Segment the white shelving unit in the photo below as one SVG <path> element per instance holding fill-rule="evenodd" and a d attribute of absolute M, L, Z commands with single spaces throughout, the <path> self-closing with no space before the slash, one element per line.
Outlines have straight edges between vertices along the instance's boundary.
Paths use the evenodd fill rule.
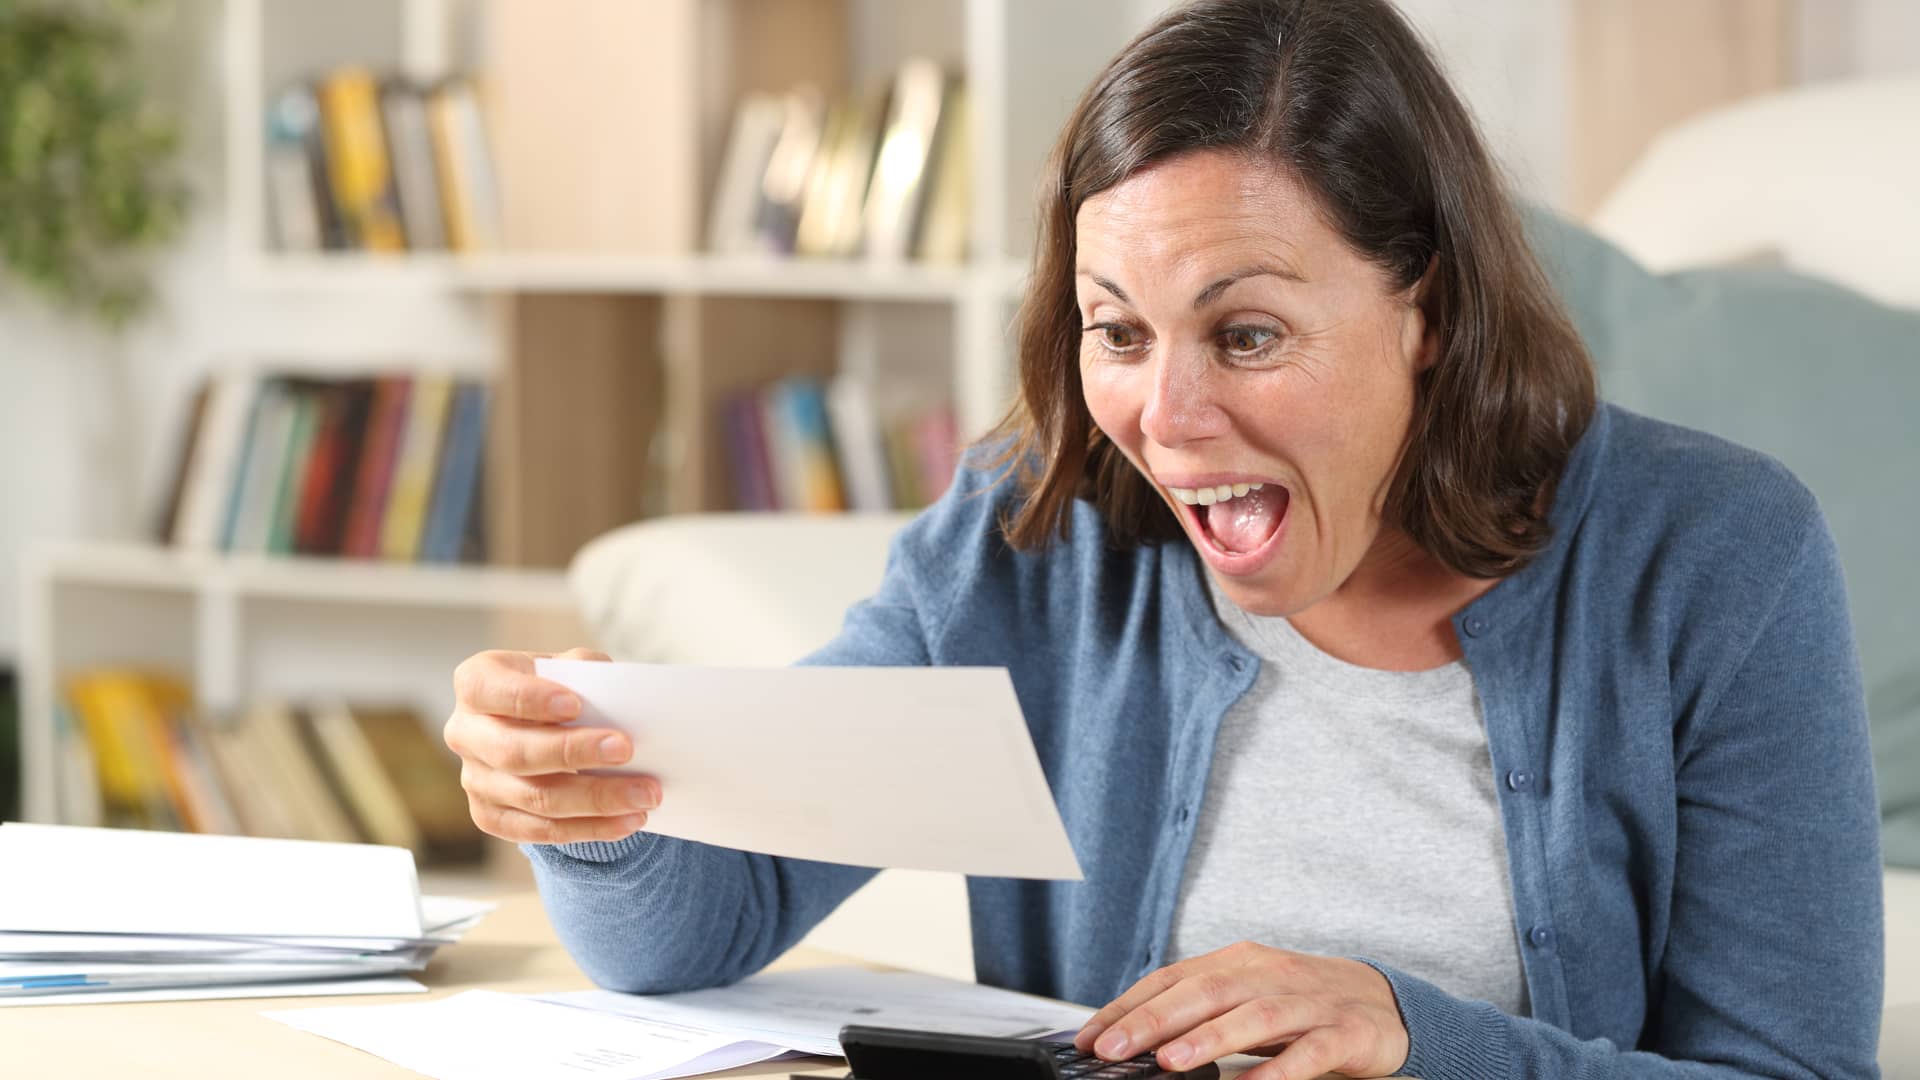
<path fill-rule="evenodd" d="M 471 566 L 430 566 L 309 558 L 216 555 L 127 544 L 84 544 L 31 548 L 23 562 L 20 667 L 25 815 L 29 821 L 58 821 L 61 799 L 54 704 L 64 674 L 100 664 L 163 668 L 192 676 L 198 703 L 216 711 L 234 708 L 258 694 L 306 697 L 359 694 L 409 701 L 430 715 L 451 708 L 451 672 L 460 659 L 488 645 L 495 614 L 516 612 L 570 619 L 577 610 L 562 572 Z"/>

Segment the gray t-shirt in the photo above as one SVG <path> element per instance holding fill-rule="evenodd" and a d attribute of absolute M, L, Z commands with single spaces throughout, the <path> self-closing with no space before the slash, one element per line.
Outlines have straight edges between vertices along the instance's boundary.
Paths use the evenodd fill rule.
<path fill-rule="evenodd" d="M 1184 875 L 1167 955 L 1170 963 L 1244 940 L 1312 954 L 1368 957 L 1418 976 L 1459 997 L 1489 1001 L 1509 1014 L 1525 1016 L 1528 1006 L 1491 760 L 1474 681 L 1462 661 L 1422 672 L 1390 672 L 1353 666 L 1318 650 L 1283 618 L 1250 615 L 1214 587 L 1214 605 L 1229 631 L 1263 660 L 1256 683 L 1222 719 L 1192 850 Z"/>

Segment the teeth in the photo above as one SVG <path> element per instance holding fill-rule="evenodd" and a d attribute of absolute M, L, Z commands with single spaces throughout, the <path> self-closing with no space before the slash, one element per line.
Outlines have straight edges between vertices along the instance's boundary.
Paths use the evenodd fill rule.
<path fill-rule="evenodd" d="M 1171 487 L 1167 489 L 1176 499 L 1187 505 L 1210 505 L 1246 495 L 1251 491 L 1261 490 L 1265 486 L 1261 483 L 1241 483 L 1237 484 L 1226 484 L 1205 488 L 1189 488 Z"/>

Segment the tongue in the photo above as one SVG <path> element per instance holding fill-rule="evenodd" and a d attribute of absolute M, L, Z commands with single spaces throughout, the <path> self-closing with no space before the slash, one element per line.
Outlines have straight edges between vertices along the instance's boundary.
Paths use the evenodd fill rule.
<path fill-rule="evenodd" d="M 1205 507 L 1207 526 L 1218 544 L 1227 552 L 1238 554 L 1254 551 L 1271 538 L 1278 527 L 1287 504 L 1288 497 L 1285 489 L 1273 484 L 1240 497 Z"/>

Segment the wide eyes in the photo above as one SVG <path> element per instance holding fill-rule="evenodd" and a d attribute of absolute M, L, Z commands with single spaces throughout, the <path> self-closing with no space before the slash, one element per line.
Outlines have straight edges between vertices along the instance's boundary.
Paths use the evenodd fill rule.
<path fill-rule="evenodd" d="M 1214 342 L 1224 355 L 1234 359 L 1245 359 L 1260 356 L 1280 337 L 1277 330 L 1263 326 L 1237 325 L 1224 328 L 1215 335 Z M 1126 324 L 1109 322 L 1088 326 L 1082 333 L 1092 336 L 1100 348 L 1110 354 L 1129 354 L 1141 351 L 1145 345 L 1145 336 L 1137 329 Z"/>

